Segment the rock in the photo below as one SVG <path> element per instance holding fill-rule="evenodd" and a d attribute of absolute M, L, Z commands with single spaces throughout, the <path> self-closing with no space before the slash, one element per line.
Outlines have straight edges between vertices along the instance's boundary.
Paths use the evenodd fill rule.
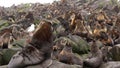
<path fill-rule="evenodd" d="M 83 53 L 88 53 L 88 52 L 90 49 L 90 47 L 87 42 L 80 37 L 76 35 L 69 35 L 70 40 L 74 42 L 76 45 L 73 45 L 73 51 L 76 53 L 83 54 L 81 53 L 85 54 Z"/>
<path fill-rule="evenodd" d="M 16 40 L 8 47 L 11 48 L 21 48 L 26 46 L 22 46 L 26 44 L 26 39 L 18 39 L 20 40 Z"/>
<path fill-rule="evenodd" d="M 65 28 L 61 25 L 59 25 L 56 29 L 56 36 L 58 37 L 62 36 L 66 36 Z"/>
<path fill-rule="evenodd" d="M 0 66 L 0 68 L 7 68 L 7 65 L 3 65 L 5 66 Z"/>
<path fill-rule="evenodd" d="M 0 51 L 0 65 L 2 65 L 2 53 Z"/>
<path fill-rule="evenodd" d="M 102 48 L 104 45 L 101 41 L 97 40 L 96 41 L 97 44 L 96 45 L 100 48 Z M 89 42 L 89 46 L 90 45 L 94 42 Z"/>
<path fill-rule="evenodd" d="M 100 48 L 104 46 L 104 45 L 101 41 L 97 40 L 96 42 L 97 44 L 96 45 Z"/>
<path fill-rule="evenodd" d="M 106 62 L 111 60 L 111 56 L 109 52 L 111 48 L 112 50 L 112 47 L 110 46 L 105 46 L 101 48 L 101 49 L 103 56 L 103 61 L 105 61 Z"/>
<path fill-rule="evenodd" d="M 116 44 L 120 44 L 120 36 L 119 38 L 115 40 L 115 42 Z"/>
<path fill-rule="evenodd" d="M 110 48 L 110 52 L 112 60 L 116 61 L 120 61 L 120 44 L 118 44 L 114 46 L 113 47 L 111 50 Z"/>
<path fill-rule="evenodd" d="M 10 22 L 9 24 L 9 21 L 5 20 L 0 20 L 0 30 L 8 26 L 9 26 Z"/>
<path fill-rule="evenodd" d="M 18 50 L 8 49 L 4 49 L 0 52 L 2 53 L 2 58 L 1 56 L 2 59 L 0 61 L 2 61 L 2 63 L 0 64 L 4 65 L 8 64 L 11 58 L 17 51 Z"/>
<path fill-rule="evenodd" d="M 43 66 L 47 66 L 45 68 L 48 66 L 50 68 L 57 68 L 55 67 L 60 68 L 82 68 L 82 66 L 78 65 L 70 65 L 59 62 L 55 60 L 47 59 L 49 60 L 46 60 L 43 64 L 33 65 L 26 67 L 24 68 L 43 68 Z M 5 66 L 0 66 L 0 68 L 7 68 L 7 65 L 3 65 Z M 49 62 L 53 61 L 52 62 L 52 63 Z M 47 65 L 50 64 L 50 66 Z"/>
<path fill-rule="evenodd" d="M 57 33 L 61 33 L 65 31 L 65 28 L 64 27 L 60 25 L 59 27 L 58 25 L 58 28 L 56 30 Z"/>
<path fill-rule="evenodd" d="M 43 63 L 40 65 L 29 66 L 25 68 L 48 68 L 46 67 L 51 68 L 57 68 L 55 67 L 60 68 L 82 68 L 82 66 L 78 65 L 70 65 L 59 62 L 55 60 L 47 59 L 49 60 L 47 60 Z"/>
<path fill-rule="evenodd" d="M 24 29 L 27 29 L 33 22 L 30 21 L 26 19 L 23 19 L 17 22 L 18 25 L 22 25 L 20 26 Z"/>
<path fill-rule="evenodd" d="M 111 62 L 103 63 L 100 68 L 120 68 L 120 62 L 119 61 L 117 62 L 113 61 L 109 61 Z"/>
<path fill-rule="evenodd" d="M 89 57 L 90 56 L 89 52 L 88 54 L 84 54 L 78 55 L 77 56 L 83 59 L 83 60 Z"/>
<path fill-rule="evenodd" d="M 92 0 L 94 1 L 90 4 L 93 4 L 90 6 L 94 9 L 102 8 L 103 7 L 109 4 L 109 0 L 103 0 L 105 1 L 97 0 Z"/>
<path fill-rule="evenodd" d="M 60 40 L 66 40 L 72 45 L 72 49 L 74 53 L 82 54 L 87 53 L 89 52 L 90 48 L 90 47 L 87 42 L 80 37 L 76 35 L 70 35 L 67 37 L 61 37 L 55 40 L 55 42 L 59 41 Z"/>

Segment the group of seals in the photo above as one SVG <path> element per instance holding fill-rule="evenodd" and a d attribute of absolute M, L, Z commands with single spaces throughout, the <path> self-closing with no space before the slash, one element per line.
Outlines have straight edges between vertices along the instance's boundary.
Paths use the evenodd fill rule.
<path fill-rule="evenodd" d="M 53 53 L 52 57 L 53 57 L 57 60 L 66 64 L 74 64 L 84 66 L 82 67 L 87 66 L 92 68 L 96 68 L 99 67 L 103 60 L 103 56 L 101 51 L 97 45 L 96 41 L 93 41 L 93 44 L 91 46 L 91 52 L 92 56 L 89 58 L 85 60 L 82 60 L 72 52 L 72 45 L 67 41 L 63 43 L 64 42 L 56 42 L 56 44 L 54 47 L 52 43 L 53 43 L 52 38 L 53 38 L 52 36 L 52 32 L 51 23 L 46 21 L 42 21 L 41 24 L 37 30 L 36 30 L 31 39 L 22 50 L 16 53 L 12 58 L 8 65 L 8 68 L 18 68 L 25 67 L 31 65 L 40 64 L 38 63 L 43 63 L 45 60 L 50 58 L 52 53 Z M 54 56 L 54 51 L 56 51 L 55 54 Z"/>

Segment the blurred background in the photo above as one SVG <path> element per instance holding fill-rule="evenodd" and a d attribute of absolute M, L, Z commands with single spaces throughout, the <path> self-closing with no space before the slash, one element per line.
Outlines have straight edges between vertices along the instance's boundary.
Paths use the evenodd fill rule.
<path fill-rule="evenodd" d="M 21 4 L 28 3 L 37 3 L 38 2 L 43 4 L 44 3 L 52 3 L 54 1 L 59 1 L 57 0 L 0 0 L 0 6 L 9 7 L 13 5 L 13 4 L 16 5 L 20 4 L 23 3 Z"/>

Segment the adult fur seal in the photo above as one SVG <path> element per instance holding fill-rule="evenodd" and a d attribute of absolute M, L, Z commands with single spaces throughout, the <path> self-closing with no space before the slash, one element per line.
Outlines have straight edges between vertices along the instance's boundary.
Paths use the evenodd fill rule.
<path fill-rule="evenodd" d="M 50 58 L 52 50 L 52 31 L 50 22 L 44 21 L 40 22 L 42 23 L 38 28 L 34 34 L 31 40 L 26 46 L 25 48 L 24 48 L 20 51 L 15 54 L 10 61 L 8 65 L 8 68 L 23 68 L 27 66 L 32 65 L 38 64 L 43 62 L 47 59 Z"/>

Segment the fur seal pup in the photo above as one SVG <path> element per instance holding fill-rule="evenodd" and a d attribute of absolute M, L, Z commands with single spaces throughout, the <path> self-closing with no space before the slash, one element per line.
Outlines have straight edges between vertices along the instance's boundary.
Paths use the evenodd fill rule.
<path fill-rule="evenodd" d="M 97 45 L 95 44 L 97 44 L 94 40 L 93 43 L 91 46 L 91 54 L 92 54 L 90 58 L 89 56 L 89 58 L 84 60 L 83 63 L 83 67 L 86 68 L 86 67 L 93 68 L 98 68 L 101 64 L 103 61 L 103 56 L 101 51 Z"/>
<path fill-rule="evenodd" d="M 75 56 L 75 55 L 72 51 L 72 47 L 68 42 L 64 47 L 63 49 L 58 56 L 58 60 L 61 62 L 68 64 L 73 64 L 82 65 L 83 63 L 81 59 L 79 57 Z"/>

